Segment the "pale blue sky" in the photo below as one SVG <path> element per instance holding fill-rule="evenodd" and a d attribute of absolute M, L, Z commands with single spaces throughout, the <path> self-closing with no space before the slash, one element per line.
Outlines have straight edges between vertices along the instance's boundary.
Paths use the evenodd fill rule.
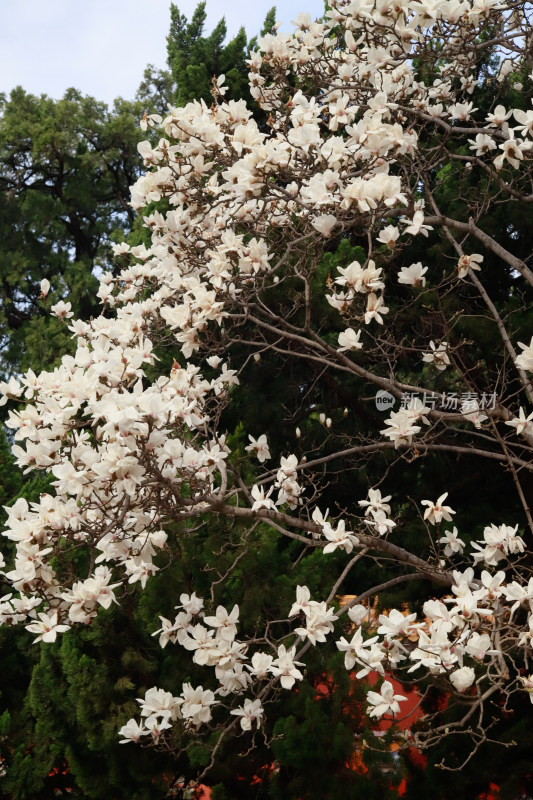
<path fill-rule="evenodd" d="M 159 67 L 165 67 L 170 0 L 0 0 L 0 91 L 7 92 L 18 85 L 35 94 L 45 93 L 54 98 L 61 97 L 66 88 L 72 86 L 109 103 L 117 96 L 132 98 L 141 80 L 146 64 L 152 63 Z M 275 3 L 269 0 L 207 0 L 207 31 L 211 30 L 221 16 L 225 16 L 230 36 L 235 34 L 243 24 L 249 38 L 259 31 L 267 11 Z M 291 30 L 290 20 L 300 11 L 309 11 L 314 18 L 323 14 L 323 0 L 286 0 L 277 4 L 277 20 L 283 22 L 283 30 Z M 177 7 L 190 18 L 197 4 L 196 0 L 178 0 Z"/>

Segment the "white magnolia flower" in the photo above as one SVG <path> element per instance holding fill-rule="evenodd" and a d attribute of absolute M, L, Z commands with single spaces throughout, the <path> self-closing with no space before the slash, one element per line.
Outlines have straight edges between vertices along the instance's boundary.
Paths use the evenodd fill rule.
<path fill-rule="evenodd" d="M 421 234 L 428 238 L 428 231 L 434 229 L 429 225 L 424 223 L 424 212 L 418 209 L 411 220 L 402 220 L 407 226 L 404 232 L 414 235 Z"/>
<path fill-rule="evenodd" d="M 473 668 L 465 666 L 452 672 L 449 677 L 451 682 L 456 690 L 462 693 L 472 685 L 475 679 L 475 672 Z"/>
<path fill-rule="evenodd" d="M 524 434 L 533 435 L 533 411 L 526 418 L 524 409 L 520 406 L 519 413 L 519 417 L 505 422 L 506 425 L 515 428 L 517 435 Z"/>
<path fill-rule="evenodd" d="M 136 698 L 141 707 L 141 716 L 145 717 L 148 719 L 158 717 L 174 720 L 180 717 L 180 699 L 175 697 L 169 692 L 163 690 L 157 687 L 152 687 L 146 691 L 144 698 Z"/>
<path fill-rule="evenodd" d="M 356 536 L 346 531 L 344 520 L 340 520 L 335 529 L 329 522 L 325 522 L 323 526 L 323 535 L 328 540 L 328 544 L 324 548 L 322 553 L 326 554 L 333 552 L 338 548 L 344 549 L 346 553 L 350 553 L 359 542 Z"/>
<path fill-rule="evenodd" d="M 468 273 L 468 269 L 475 270 L 480 270 L 479 264 L 483 263 L 484 258 L 482 255 L 474 253 L 475 254 L 465 255 L 461 256 L 458 262 L 458 278 L 464 278 Z"/>
<path fill-rule="evenodd" d="M 273 656 L 263 652 L 256 652 L 252 657 L 251 664 L 245 666 L 257 679 L 263 679 L 267 677 L 270 672 L 273 661 Z"/>
<path fill-rule="evenodd" d="M 353 606 L 348 609 L 348 616 L 356 625 L 360 626 L 363 622 L 369 615 L 369 611 L 367 607 L 361 604 L 356 604 L 358 605 Z"/>
<path fill-rule="evenodd" d="M 303 675 L 296 667 L 304 665 L 300 662 L 294 661 L 296 649 L 294 646 L 288 651 L 284 645 L 278 646 L 278 657 L 272 663 L 270 671 L 274 676 L 279 676 L 281 685 L 285 689 L 290 689 L 294 686 L 295 680 L 303 680 Z"/>
<path fill-rule="evenodd" d="M 162 733 L 172 727 L 168 719 L 155 717 L 148 717 L 145 722 L 146 733 L 151 735 L 154 742 L 157 744 Z"/>
<path fill-rule="evenodd" d="M 392 609 L 388 615 L 382 613 L 379 617 L 380 626 L 377 630 L 378 634 L 392 636 L 400 636 L 409 633 L 417 617 L 416 613 L 405 615 L 396 609 Z"/>
<path fill-rule="evenodd" d="M 184 592 L 180 596 L 180 605 L 175 607 L 178 609 L 183 608 L 186 613 L 193 616 L 200 614 L 203 608 L 204 602 L 202 598 L 197 597 L 196 592 L 193 592 L 190 596 Z"/>
<path fill-rule="evenodd" d="M 513 72 L 514 68 L 513 61 L 509 59 L 504 59 L 501 64 L 498 74 L 498 81 L 501 82 L 510 74 Z"/>
<path fill-rule="evenodd" d="M 374 489 L 370 488 L 368 492 L 368 500 L 362 500 L 358 501 L 358 505 L 362 508 L 365 508 L 365 516 L 371 514 L 381 511 L 387 514 L 391 514 L 391 508 L 388 502 L 391 498 L 391 496 L 382 497 L 380 489 Z"/>
<path fill-rule="evenodd" d="M 431 363 L 440 371 L 444 371 L 451 363 L 447 352 L 447 342 L 443 341 L 437 346 L 432 339 L 430 345 L 431 351 L 423 354 L 422 362 Z"/>
<path fill-rule="evenodd" d="M 456 553 L 462 553 L 465 546 L 465 542 L 459 538 L 457 529 L 455 526 L 452 531 L 445 531 L 444 536 L 439 539 L 440 543 L 445 545 L 444 550 L 444 554 L 448 557 Z"/>
<path fill-rule="evenodd" d="M 253 700 L 245 699 L 243 706 L 231 710 L 230 714 L 241 717 L 240 722 L 242 730 L 247 731 L 251 730 L 253 722 L 256 722 L 258 729 L 261 723 L 261 718 L 265 710 L 262 708 L 260 699 Z"/>
<path fill-rule="evenodd" d="M 372 519 L 365 519 L 365 523 L 371 527 L 381 536 L 386 534 L 393 530 L 396 525 L 394 521 L 388 518 L 383 510 L 376 510 L 378 511 L 371 512 L 373 517 Z"/>
<path fill-rule="evenodd" d="M 472 113 L 479 109 L 473 107 L 473 102 L 468 102 L 466 103 L 458 103 L 453 105 L 449 107 L 449 112 L 451 117 L 456 120 L 465 121 L 469 119 Z"/>
<path fill-rule="evenodd" d="M 486 116 L 486 120 L 489 124 L 488 127 L 495 127 L 505 129 L 506 122 L 512 114 L 512 110 L 506 111 L 505 107 L 501 105 L 497 105 L 492 113 L 490 113 Z"/>
<path fill-rule="evenodd" d="M 66 303 L 62 300 L 57 303 L 51 307 L 51 313 L 59 319 L 65 319 L 73 317 L 72 307 L 70 302 Z"/>
<path fill-rule="evenodd" d="M 505 525 L 497 526 L 493 524 L 484 528 L 482 543 L 472 542 L 472 548 L 480 552 L 474 554 L 473 559 L 475 564 L 482 561 L 489 566 L 496 566 L 500 560 L 504 559 L 508 555 L 524 552 L 525 548 L 524 540 L 517 533 L 518 525 L 513 527 Z"/>
<path fill-rule="evenodd" d="M 15 378 L 11 377 L 8 382 L 0 382 L 0 394 L 2 395 L 0 398 L 0 406 L 5 405 L 9 399 L 16 399 L 22 395 L 23 389 Z"/>
<path fill-rule="evenodd" d="M 465 651 L 476 660 L 481 661 L 488 655 L 497 655 L 500 651 L 491 648 L 491 639 L 488 633 L 480 634 L 474 630 L 468 638 L 465 647 Z"/>
<path fill-rule="evenodd" d="M 494 167 L 498 170 L 502 170 L 505 160 L 515 169 L 518 169 L 525 153 L 531 149 L 533 143 L 514 139 L 514 130 L 509 130 L 509 138 L 503 144 L 499 145 L 499 149 L 503 151 L 498 157 L 494 159 Z"/>
<path fill-rule="evenodd" d="M 42 612 L 38 612 L 38 621 L 25 626 L 27 630 L 38 635 L 34 640 L 34 643 L 42 642 L 55 642 L 58 634 L 69 630 L 71 626 L 64 624 L 58 624 L 58 612 L 55 611 L 49 614 Z"/>
<path fill-rule="evenodd" d="M 518 367 L 527 371 L 533 371 L 533 336 L 530 343 L 528 346 L 520 342 L 518 344 L 519 347 L 524 351 L 516 358 L 515 363 Z"/>
<path fill-rule="evenodd" d="M 232 611 L 228 612 L 226 608 L 218 605 L 215 616 L 208 616 L 204 617 L 204 622 L 211 627 L 216 628 L 218 636 L 225 640 L 232 641 L 237 633 L 237 624 L 239 620 L 239 606 L 234 604 Z"/>
<path fill-rule="evenodd" d="M 337 349 L 339 353 L 347 350 L 357 350 L 362 349 L 363 345 L 360 341 L 361 330 L 356 333 L 353 328 L 349 328 L 340 333 L 338 337 L 338 342 L 340 346 Z"/>
<path fill-rule="evenodd" d="M 305 611 L 306 621 L 306 628 L 300 627 L 294 631 L 303 638 L 307 638 L 313 646 L 318 642 L 325 642 L 327 634 L 334 630 L 333 623 L 339 618 L 334 614 L 333 609 L 328 609 L 325 602 L 315 603 Z"/>
<path fill-rule="evenodd" d="M 270 498 L 274 488 L 272 485 L 265 495 L 265 487 L 254 485 L 251 490 L 251 494 L 254 501 L 252 505 L 252 511 L 258 511 L 262 509 L 276 510 L 276 504 Z"/>
<path fill-rule="evenodd" d="M 369 324 L 374 318 L 379 325 L 384 325 L 383 320 L 381 315 L 388 314 L 389 308 L 384 305 L 383 295 L 378 297 L 375 293 L 370 293 L 367 298 L 367 308 L 364 317 L 365 324 Z"/>
<path fill-rule="evenodd" d="M 524 137 L 528 134 L 533 137 L 533 110 L 524 111 L 519 109 L 513 109 L 513 114 L 519 125 L 515 130 L 519 130 Z"/>
<path fill-rule="evenodd" d="M 428 267 L 423 267 L 421 262 L 411 264 L 409 267 L 403 267 L 398 274 L 398 282 L 401 284 L 424 287 L 426 284 L 426 279 L 424 276 L 428 269 Z"/>
<path fill-rule="evenodd" d="M 435 503 L 428 500 L 422 500 L 420 504 L 428 506 L 427 507 L 424 513 L 424 519 L 427 520 L 432 524 L 438 524 L 443 520 L 448 521 L 452 521 L 452 515 L 456 513 L 452 508 L 442 504 L 449 494 L 447 493 L 442 494 Z"/>
<path fill-rule="evenodd" d="M 529 698 L 532 704 L 533 702 L 533 675 L 529 674 L 531 675 L 525 676 L 520 676 L 520 679 L 523 685 L 525 690 L 529 695 Z"/>
<path fill-rule="evenodd" d="M 368 701 L 374 706 L 369 712 L 369 716 L 374 717 L 380 717 L 386 714 L 398 714 L 400 710 L 399 702 L 408 699 L 404 696 L 399 694 L 394 694 L 394 689 L 392 684 L 388 681 L 384 681 L 382 685 L 379 693 L 370 690 L 367 695 Z"/>
<path fill-rule="evenodd" d="M 382 229 L 378 237 L 377 236 L 377 241 L 387 245 L 389 249 L 393 249 L 395 246 L 395 244 L 400 235 L 400 231 L 396 227 L 389 225 Z"/>
<path fill-rule="evenodd" d="M 301 611 L 305 612 L 317 601 L 311 601 L 311 596 L 309 588 L 306 586 L 300 586 L 298 585 L 296 589 L 296 601 L 292 606 L 289 612 L 289 618 L 297 614 Z"/>
<path fill-rule="evenodd" d="M 249 437 L 251 444 L 244 449 L 249 452 L 254 452 L 258 460 L 263 463 L 271 457 L 270 454 L 267 438 L 265 434 L 261 434 L 256 441 L 250 434 Z"/>
<path fill-rule="evenodd" d="M 475 398 L 470 400 L 465 400 L 462 404 L 460 409 L 463 416 L 474 424 L 477 429 L 481 428 L 481 423 L 489 418 L 487 415 L 481 412 L 478 402 Z"/>
<path fill-rule="evenodd" d="M 196 727 L 209 722 L 212 716 L 211 707 L 216 701 L 214 694 L 211 690 L 204 690 L 202 686 L 194 688 L 188 682 L 183 685 L 183 691 L 180 698 L 181 704 L 180 709 L 182 717 L 191 725 Z"/>
<path fill-rule="evenodd" d="M 162 123 L 162 117 L 157 114 L 153 114 L 149 115 L 145 112 L 139 124 L 142 130 L 146 132 L 149 127 L 151 128 Z"/>
<path fill-rule="evenodd" d="M 476 135 L 475 140 L 469 139 L 468 142 L 470 146 L 470 149 L 475 150 L 475 155 L 479 157 L 497 148 L 497 146 L 493 139 L 489 135 L 480 133 Z"/>
<path fill-rule="evenodd" d="M 356 663 L 363 668 L 356 674 L 357 679 L 364 677 L 372 670 L 374 669 L 381 674 L 384 672 L 382 663 L 385 658 L 385 652 L 378 643 L 379 637 L 375 636 L 364 641 L 360 626 L 355 632 L 349 642 L 343 637 L 335 644 L 340 651 L 345 653 L 344 663 L 346 670 L 352 670 Z"/>
<path fill-rule="evenodd" d="M 331 233 L 338 221 L 336 217 L 330 214 L 325 214 L 314 218 L 311 224 L 312 224 L 315 229 L 324 236 L 328 237 Z"/>
<path fill-rule="evenodd" d="M 125 737 L 118 742 L 123 743 L 138 742 L 142 735 L 146 735 L 150 732 L 144 728 L 143 723 L 139 724 L 136 720 L 132 718 L 125 725 L 120 728 L 119 733 L 120 736 Z"/>
<path fill-rule="evenodd" d="M 380 431 L 381 434 L 387 437 L 393 442 L 396 450 L 400 446 L 411 445 L 413 436 L 421 431 L 421 426 L 413 424 L 413 420 L 408 411 L 403 408 L 396 412 L 392 412 L 390 417 L 385 422 L 388 427 Z"/>

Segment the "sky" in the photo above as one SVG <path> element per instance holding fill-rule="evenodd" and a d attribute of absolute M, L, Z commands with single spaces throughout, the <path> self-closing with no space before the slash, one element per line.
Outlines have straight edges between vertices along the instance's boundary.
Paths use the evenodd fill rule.
<path fill-rule="evenodd" d="M 170 19 L 170 0 L 0 0 L 1 23 L 0 30 L 0 92 L 8 93 L 17 85 L 34 94 L 43 94 L 58 99 L 69 86 L 109 103 L 117 96 L 132 99 L 143 76 L 145 66 L 149 63 L 161 68 L 166 66 L 166 40 Z M 206 32 L 210 31 L 221 17 L 225 16 L 230 38 L 243 24 L 250 39 L 259 32 L 267 12 L 276 0 L 207 0 Z M 323 13 L 323 0 L 277 0 L 277 17 L 285 31 L 293 30 L 290 21 L 301 11 L 307 11 L 315 18 Z M 178 8 L 190 19 L 198 0 L 177 0 Z"/>

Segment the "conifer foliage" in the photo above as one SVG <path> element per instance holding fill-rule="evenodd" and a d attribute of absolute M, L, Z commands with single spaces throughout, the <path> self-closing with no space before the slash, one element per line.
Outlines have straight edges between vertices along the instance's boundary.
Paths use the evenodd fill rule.
<path fill-rule="evenodd" d="M 175 88 L 174 99 L 176 105 L 181 106 L 195 100 L 211 101 L 212 77 L 216 75 L 225 74 L 228 87 L 228 99 L 249 98 L 246 58 L 256 42 L 256 38 L 248 43 L 245 30 L 241 27 L 236 37 L 226 43 L 227 27 L 223 17 L 208 36 L 203 35 L 206 16 L 206 2 L 199 2 L 190 21 L 179 11 L 179 7 L 172 2 L 170 8 L 171 24 L 167 42 L 168 63 Z M 262 34 L 269 33 L 275 24 L 275 9 L 271 8 L 265 19 Z"/>

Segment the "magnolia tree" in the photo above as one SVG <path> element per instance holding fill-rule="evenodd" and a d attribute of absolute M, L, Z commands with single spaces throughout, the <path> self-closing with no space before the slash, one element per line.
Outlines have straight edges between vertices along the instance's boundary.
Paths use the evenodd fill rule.
<path fill-rule="evenodd" d="M 51 372 L 29 373 L 2 385 L 19 466 L 52 472 L 54 490 L 30 506 L 22 498 L 9 508 L 5 536 L 17 546 L 14 564 L 1 564 L 11 592 L 0 599 L 1 622 L 24 625 L 37 641 L 51 642 L 75 625 L 85 625 L 138 583 L 144 589 L 174 537 L 191 536 L 224 517 L 243 531 L 231 568 L 214 582 L 207 597 L 184 591 L 174 619 L 160 618 L 159 644 L 183 649 L 205 676 L 201 684 L 149 688 L 136 716 L 119 730 L 122 742 L 173 744 L 210 735 L 213 763 L 222 739 L 240 733 L 246 750 L 268 718 L 268 701 L 299 686 L 310 650 L 334 643 L 359 680 L 373 672 L 383 679 L 368 695 L 369 716 L 401 719 L 404 696 L 390 678 L 419 687 L 420 698 L 435 683 L 460 710 L 446 730 L 469 732 L 474 749 L 487 739 L 494 718 L 516 693 L 532 699 L 533 575 L 526 544 L 533 531 L 529 497 L 532 447 L 533 343 L 522 329 L 528 287 L 533 279 L 515 216 L 533 203 L 532 8 L 522 1 L 334 0 L 321 23 L 299 14 L 294 34 L 267 34 L 250 60 L 250 91 L 269 121 L 259 126 L 244 102 L 224 101 L 224 75 L 213 81 L 213 106 L 197 102 L 144 118 L 140 126 L 160 131 L 160 143 L 139 145 L 148 172 L 132 187 L 132 207 L 144 210 L 151 246 L 115 246 L 118 267 L 100 278 L 101 317 L 74 321 L 67 301 L 50 309 L 71 329 L 77 348 Z M 267 358 L 329 376 L 357 396 L 364 413 L 345 415 L 309 399 L 303 380 L 296 390 L 316 430 L 311 438 L 294 425 L 294 443 L 271 459 L 273 430 L 246 431 L 248 455 L 230 449 L 223 422 L 234 395 Z M 240 631 L 238 604 L 221 604 L 243 551 L 266 526 L 274 537 L 290 539 L 299 562 L 320 555 L 331 585 L 318 597 L 305 585 L 295 585 L 292 606 L 248 637 Z M 451 473 L 420 494 L 424 463 L 454 458 L 463 471 L 486 461 L 499 476 L 506 501 L 496 518 L 478 519 L 477 534 L 461 528 L 462 510 L 451 505 Z M 418 612 L 404 606 L 371 613 L 376 596 L 407 583 L 417 585 Z M 331 500 L 335 474 L 366 469 L 367 489 L 347 503 Z M 405 738 L 409 744 L 428 747 L 444 735 L 444 726 L 428 717 Z M 345 242 L 358 242 L 358 257 L 324 272 L 325 257 Z M 354 597 L 352 577 L 368 563 L 382 578 Z M 412 476 L 410 496 L 389 496 L 394 465 Z M 424 539 L 407 536 L 415 512 Z"/>

